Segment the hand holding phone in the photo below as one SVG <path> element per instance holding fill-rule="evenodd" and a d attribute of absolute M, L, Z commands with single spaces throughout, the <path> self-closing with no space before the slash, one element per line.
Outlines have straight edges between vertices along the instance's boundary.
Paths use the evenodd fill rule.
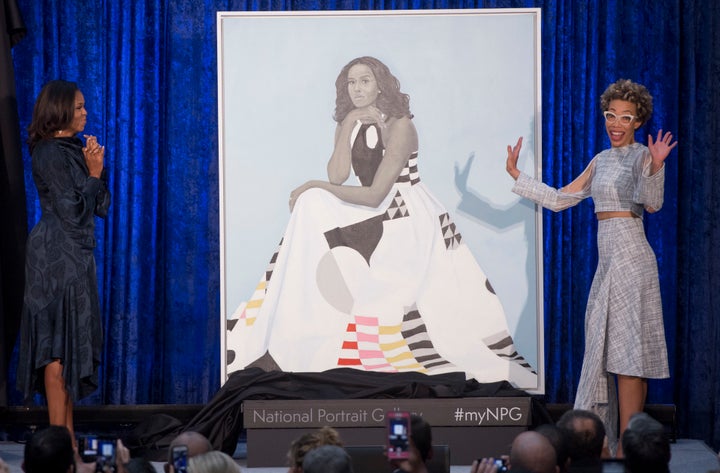
<path fill-rule="evenodd" d="M 387 457 L 391 460 L 401 460 L 408 459 L 410 452 L 409 448 L 410 424 L 410 416 L 409 412 L 392 411 L 387 413 L 386 417 L 387 421 Z"/>
<path fill-rule="evenodd" d="M 98 439 L 97 443 L 96 472 L 99 473 L 116 473 L 116 440 L 112 439 Z"/>

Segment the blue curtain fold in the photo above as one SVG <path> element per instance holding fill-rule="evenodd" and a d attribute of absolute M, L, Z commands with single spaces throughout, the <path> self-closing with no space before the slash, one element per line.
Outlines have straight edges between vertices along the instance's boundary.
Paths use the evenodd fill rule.
<path fill-rule="evenodd" d="M 711 0 L 502 1 L 426 0 L 179 0 L 103 1 L 17 0 L 29 34 L 13 51 L 21 130 L 29 123 L 34 98 L 44 82 L 58 77 L 76 81 L 84 92 L 89 113 L 87 130 L 105 144 L 113 202 L 107 222 L 99 223 L 97 257 L 106 339 L 101 389 L 84 403 L 94 404 L 205 403 L 219 388 L 219 278 L 219 230 L 216 11 L 489 8 L 542 8 L 543 180 L 560 187 L 579 175 L 595 153 L 608 146 L 598 99 L 605 87 L 620 77 L 644 83 L 654 96 L 655 114 L 636 136 L 642 142 L 661 128 L 675 132 L 680 144 L 667 161 L 665 207 L 644 219 L 648 237 L 658 257 L 672 379 L 650 383 L 649 403 L 676 403 L 682 436 L 700 438 L 720 449 L 720 328 L 717 297 L 720 242 L 717 223 L 720 204 L 714 186 L 718 180 L 720 85 L 720 4 Z M 550 402 L 572 402 L 582 363 L 584 310 L 597 259 L 593 205 L 588 202 L 558 214 L 543 212 L 544 247 L 546 399 Z M 29 225 L 40 217 L 27 152 L 23 150 Z"/>

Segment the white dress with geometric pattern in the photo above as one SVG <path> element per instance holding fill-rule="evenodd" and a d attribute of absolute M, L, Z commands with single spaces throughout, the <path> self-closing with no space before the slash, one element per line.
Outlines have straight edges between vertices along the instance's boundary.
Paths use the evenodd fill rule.
<path fill-rule="evenodd" d="M 430 374 L 461 371 L 481 382 L 507 380 L 518 386 L 536 385 L 537 375 L 517 351 L 510 335 L 502 306 L 491 285 L 441 203 L 433 197 L 417 174 L 417 153 L 414 153 L 384 201 L 376 208 L 346 203 L 325 190 L 313 188 L 302 193 L 297 200 L 281 243 L 252 297 L 241 305 L 227 321 L 228 373 L 244 368 L 268 353 L 281 370 L 288 372 L 319 372 L 340 367 L 387 372 L 415 371 Z M 382 160 L 383 148 L 376 125 L 364 125 L 353 132 L 353 170 L 362 165 L 357 155 L 363 153 Z"/>

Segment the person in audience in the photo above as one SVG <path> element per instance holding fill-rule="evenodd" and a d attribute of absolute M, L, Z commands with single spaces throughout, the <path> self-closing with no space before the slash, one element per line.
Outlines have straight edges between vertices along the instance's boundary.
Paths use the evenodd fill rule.
<path fill-rule="evenodd" d="M 229 455 L 220 451 L 215 450 L 190 457 L 188 463 L 188 473 L 241 473 L 240 467 Z"/>
<path fill-rule="evenodd" d="M 542 424 L 535 429 L 535 431 L 546 437 L 555 449 L 557 463 L 560 473 L 567 473 L 569 466 L 569 461 L 567 441 L 564 431 L 560 430 L 555 424 Z"/>
<path fill-rule="evenodd" d="M 557 422 L 557 426 L 564 432 L 567 440 L 568 454 L 570 461 L 568 472 L 579 472 L 589 473 L 602 471 L 602 458 L 606 434 L 603 423 L 599 416 L 589 411 L 577 409 L 572 409 L 564 413 Z"/>
<path fill-rule="evenodd" d="M 288 459 L 289 467 L 288 473 L 301 473 L 303 470 L 303 461 L 307 453 L 313 449 L 325 445 L 333 445 L 342 447 L 343 444 L 339 434 L 335 429 L 325 426 L 314 432 L 308 433 L 301 436 L 296 439 L 291 443 L 289 451 L 287 455 Z"/>
<path fill-rule="evenodd" d="M 629 473 L 669 473 L 669 464 L 671 457 L 670 442 L 662 424 L 644 412 L 633 414 L 621 439 L 623 448 L 625 471 Z"/>
<path fill-rule="evenodd" d="M 34 433 L 25 445 L 22 468 L 25 473 L 73 473 L 75 469 L 75 452 L 73 446 L 73 441 L 69 430 L 64 426 L 51 425 Z"/>
<path fill-rule="evenodd" d="M 421 416 L 413 414 L 411 416 L 409 446 L 409 458 L 406 460 L 392 460 L 391 463 L 397 472 L 414 473 L 428 473 L 427 463 L 432 457 L 432 434 L 430 424 L 424 420 Z"/>
<path fill-rule="evenodd" d="M 557 462 L 555 449 L 547 437 L 537 432 L 531 431 L 519 433 L 512 443 L 508 465 L 508 471 L 521 471 L 531 473 L 559 473 L 559 467 Z"/>
<path fill-rule="evenodd" d="M 554 448 L 546 436 L 534 431 L 525 431 L 516 436 L 511 446 L 510 456 L 505 458 L 506 462 L 505 466 L 499 466 L 496 458 L 484 458 L 474 461 L 471 467 L 471 473 L 496 473 L 506 471 L 518 473 L 559 473 L 559 469 Z"/>
<path fill-rule="evenodd" d="M 1 457 L 0 460 L 0 473 L 10 473 L 10 469 L 6 462 L 5 463 Z"/>
<path fill-rule="evenodd" d="M 172 453 L 173 446 L 186 445 L 188 448 L 188 459 L 214 450 L 209 440 L 203 435 L 197 432 L 191 431 L 186 431 L 179 434 L 170 444 L 168 448 L 168 460 L 164 465 L 164 469 L 166 473 L 174 473 Z"/>
<path fill-rule="evenodd" d="M 323 445 L 311 450 L 306 454 L 302 464 L 302 469 L 304 473 L 353 473 L 351 458 L 344 448 L 336 445 Z"/>

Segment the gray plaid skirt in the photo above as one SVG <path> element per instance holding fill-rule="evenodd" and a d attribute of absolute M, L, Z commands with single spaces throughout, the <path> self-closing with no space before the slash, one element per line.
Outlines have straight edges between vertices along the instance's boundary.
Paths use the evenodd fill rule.
<path fill-rule="evenodd" d="M 617 422 L 617 402 L 613 374 L 650 378 L 668 378 L 669 373 L 656 257 L 645 236 L 642 218 L 611 218 L 598 221 L 598 240 L 599 262 L 589 295 L 585 319 L 585 350 L 581 377 L 576 397 L 575 408 L 593 410 L 603 418 L 611 446 L 616 442 L 615 433 Z"/>

